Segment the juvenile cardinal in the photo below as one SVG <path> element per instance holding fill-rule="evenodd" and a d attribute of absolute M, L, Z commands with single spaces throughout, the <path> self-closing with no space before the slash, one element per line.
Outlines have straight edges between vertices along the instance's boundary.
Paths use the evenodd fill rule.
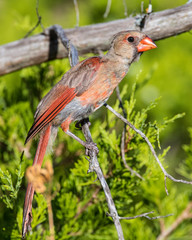
<path fill-rule="evenodd" d="M 58 127 L 60 126 L 65 133 L 74 138 L 87 148 L 91 150 L 94 146 L 83 141 L 75 136 L 69 129 L 70 123 L 76 121 L 80 121 L 88 116 L 102 106 L 108 99 L 116 87 L 121 81 L 127 73 L 130 66 L 134 61 L 138 60 L 142 52 L 155 48 L 157 47 L 152 40 L 147 36 L 145 34 L 138 31 L 124 31 L 115 35 L 111 43 L 110 49 L 106 55 L 102 57 L 92 57 L 82 61 L 65 73 L 62 78 L 39 103 L 34 117 L 35 119 L 33 124 L 28 133 L 25 144 L 39 133 L 40 138 L 33 164 L 33 165 L 37 164 L 42 165 L 43 160 L 50 137 L 56 137 Z M 32 220 L 32 202 L 34 193 L 34 189 L 31 183 L 29 183 L 27 189 L 24 206 L 23 217 L 23 237 L 26 233 L 30 228 L 30 224 Z"/>

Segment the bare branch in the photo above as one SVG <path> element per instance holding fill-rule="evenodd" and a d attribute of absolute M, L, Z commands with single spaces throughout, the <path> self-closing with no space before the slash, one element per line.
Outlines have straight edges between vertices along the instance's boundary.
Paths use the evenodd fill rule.
<path fill-rule="evenodd" d="M 144 11 L 144 1 L 141 1 L 141 12 L 143 15 Z"/>
<path fill-rule="evenodd" d="M 37 0 L 36 3 L 36 13 L 38 18 L 38 22 L 36 24 L 24 37 L 25 38 L 27 38 L 39 25 L 40 24 L 43 31 L 44 31 L 44 27 L 41 20 L 42 20 L 42 17 L 40 16 L 38 8 L 39 8 L 39 0 Z"/>
<path fill-rule="evenodd" d="M 75 8 L 76 18 L 76 27 L 79 27 L 79 10 L 77 0 L 73 0 Z"/>
<path fill-rule="evenodd" d="M 110 190 L 106 181 L 103 174 L 98 161 L 96 152 L 93 150 L 88 150 L 88 156 L 90 157 L 89 164 L 89 171 L 87 172 L 92 172 L 94 171 L 96 173 L 105 194 L 106 199 L 108 206 L 109 212 L 110 210 L 110 215 L 112 218 L 118 234 L 118 238 L 119 240 L 123 240 L 124 238 L 122 228 L 119 219 L 117 211 L 112 197 L 111 194 Z M 88 123 L 84 123 L 82 126 L 82 130 L 84 135 L 87 142 L 93 142 L 89 128 Z"/>
<path fill-rule="evenodd" d="M 167 187 L 166 180 L 167 178 L 165 174 L 164 178 L 164 182 L 166 194 L 169 195 L 169 194 Z"/>
<path fill-rule="evenodd" d="M 152 5 L 151 0 L 149 0 L 148 9 L 147 7 L 147 12 L 148 14 L 152 13 Z"/>
<path fill-rule="evenodd" d="M 110 11 L 111 5 L 111 0 L 107 0 L 107 4 L 105 12 L 103 16 L 104 18 L 108 18 L 107 17 Z"/>
<path fill-rule="evenodd" d="M 52 28 L 45 29 L 44 34 L 40 34 L 24 39 L 0 46 L 0 75 L 2 75 L 30 66 L 51 60 L 66 57 L 68 56 L 68 52 L 63 47 L 60 41 L 58 41 L 57 36 L 53 33 Z M 78 50 L 79 54 L 83 54 L 93 52 L 97 49 L 106 50 L 109 48 L 111 37 L 119 31 L 131 29 L 140 29 L 140 27 L 136 25 L 136 17 L 129 17 L 129 18 L 98 24 L 71 29 L 66 29 L 65 32 L 67 37 L 75 46 Z M 154 40 L 159 40 L 188 31 L 192 30 L 192 2 L 179 7 L 158 12 L 152 13 L 146 16 L 144 28 L 142 30 Z"/>
<path fill-rule="evenodd" d="M 148 215 L 152 213 L 154 213 L 154 211 L 150 211 L 152 212 L 145 213 L 131 217 L 119 217 L 119 219 L 130 220 L 138 218 L 144 217 L 150 220 L 153 220 L 161 218 L 165 218 L 171 216 L 173 216 L 173 214 L 170 214 L 163 216 L 149 217 Z"/>
<path fill-rule="evenodd" d="M 128 121 L 120 114 L 116 112 L 113 108 L 106 104 L 104 104 L 104 106 L 117 116 L 120 119 L 125 123 L 128 125 L 137 133 L 146 141 L 152 153 L 160 167 L 165 177 L 170 179 L 175 182 L 178 182 L 188 184 L 192 184 L 192 181 L 188 181 L 180 179 L 177 179 L 173 177 L 169 174 L 167 173 L 162 164 L 158 158 L 156 153 L 152 145 L 148 139 L 145 134 L 138 129 Z M 165 184 L 165 186 L 166 190 L 167 188 Z M 168 193 L 167 189 L 166 191 L 166 193 Z M 166 181 L 164 182 L 166 183 Z"/>
<path fill-rule="evenodd" d="M 123 0 L 124 10 L 124 16 L 127 17 L 128 15 L 127 11 L 127 7 L 126 0 Z"/>
<path fill-rule="evenodd" d="M 39 13 L 39 0 L 37 0 L 36 3 L 36 13 L 39 20 L 40 18 L 40 24 L 43 31 L 43 33 L 45 29 L 43 25 L 41 19 L 42 21 L 42 18 Z"/>

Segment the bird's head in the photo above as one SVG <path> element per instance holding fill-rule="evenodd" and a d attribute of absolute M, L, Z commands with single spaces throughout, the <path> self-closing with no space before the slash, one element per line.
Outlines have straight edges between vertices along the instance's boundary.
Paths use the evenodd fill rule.
<path fill-rule="evenodd" d="M 153 49 L 157 47 L 151 38 L 150 38 L 146 35 L 144 33 L 137 31 L 123 31 L 125 32 L 120 32 L 114 36 L 111 46 L 110 52 L 111 51 L 113 51 L 114 54 L 118 56 L 120 56 L 125 59 L 128 59 L 129 64 L 130 63 L 136 60 L 139 55 L 141 55 L 142 52 L 147 51 L 151 49 Z"/>

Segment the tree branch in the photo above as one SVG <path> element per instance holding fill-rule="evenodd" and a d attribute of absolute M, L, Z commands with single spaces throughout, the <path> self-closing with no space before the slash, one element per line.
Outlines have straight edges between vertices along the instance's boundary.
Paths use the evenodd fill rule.
<path fill-rule="evenodd" d="M 129 126 L 145 140 L 149 147 L 152 153 L 160 167 L 164 175 L 165 183 L 165 189 L 168 196 L 168 192 L 166 184 L 166 178 L 168 178 L 175 182 L 178 182 L 186 184 L 192 184 L 192 181 L 188 181 L 180 179 L 177 179 L 173 177 L 169 174 L 167 173 L 162 164 L 157 156 L 157 155 L 151 143 L 143 132 L 142 132 L 133 125 L 126 119 L 120 114 L 117 112 L 111 107 L 107 104 L 105 102 L 104 106 L 113 113 L 120 119 Z"/>
<path fill-rule="evenodd" d="M 119 217 L 119 219 L 130 220 L 138 218 L 144 217 L 150 220 L 153 220 L 161 218 L 165 218 L 171 216 L 173 216 L 173 214 L 170 214 L 163 216 L 149 217 L 148 215 L 152 213 L 154 213 L 154 211 L 150 211 L 152 212 L 145 213 L 131 217 Z"/>
<path fill-rule="evenodd" d="M 73 0 L 75 9 L 76 17 L 76 27 L 79 27 L 79 10 L 77 0 Z"/>
<path fill-rule="evenodd" d="M 110 210 L 110 215 L 112 218 L 118 234 L 118 239 L 120 240 L 124 240 L 124 238 L 122 228 L 120 223 L 120 219 L 117 212 L 112 196 L 109 188 L 99 164 L 96 151 L 92 150 L 88 150 L 88 156 L 90 157 L 89 162 L 89 168 L 88 172 L 95 172 L 99 180 L 105 194 L 106 199 L 108 206 L 109 212 Z M 82 130 L 84 135 L 87 142 L 93 142 L 89 128 L 88 123 L 84 123 L 82 126 Z"/>
<path fill-rule="evenodd" d="M 106 9 L 104 14 L 103 17 L 106 18 L 107 18 L 110 11 L 111 5 L 111 0 L 108 0 L 107 3 Z"/>
<path fill-rule="evenodd" d="M 51 60 L 63 58 L 68 56 L 67 50 L 63 48 L 61 43 L 53 32 L 52 27 L 45 29 L 44 33 L 40 34 L 24 39 L 13 42 L 0 46 L 0 75 L 2 75 L 30 66 Z M 65 32 L 67 37 L 75 46 L 80 54 L 94 52 L 96 49 L 107 50 L 109 47 L 111 37 L 116 33 L 123 30 L 134 29 L 141 29 L 140 21 L 142 15 L 138 15 L 135 17 L 131 17 L 106 23 L 97 24 L 71 29 L 66 29 Z M 175 8 L 153 13 L 145 16 L 145 24 L 142 30 L 150 36 L 154 40 L 158 40 L 179 34 L 188 31 L 192 30 L 192 3 L 187 3 L 188 4 Z"/>

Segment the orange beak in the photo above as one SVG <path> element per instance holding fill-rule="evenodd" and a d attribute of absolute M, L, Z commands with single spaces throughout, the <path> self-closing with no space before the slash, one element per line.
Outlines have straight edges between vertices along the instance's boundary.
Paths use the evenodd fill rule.
<path fill-rule="evenodd" d="M 140 41 L 137 47 L 138 52 L 142 52 L 147 51 L 151 49 L 157 48 L 157 47 L 154 42 L 153 42 L 151 38 L 147 37 L 146 37 Z"/>

